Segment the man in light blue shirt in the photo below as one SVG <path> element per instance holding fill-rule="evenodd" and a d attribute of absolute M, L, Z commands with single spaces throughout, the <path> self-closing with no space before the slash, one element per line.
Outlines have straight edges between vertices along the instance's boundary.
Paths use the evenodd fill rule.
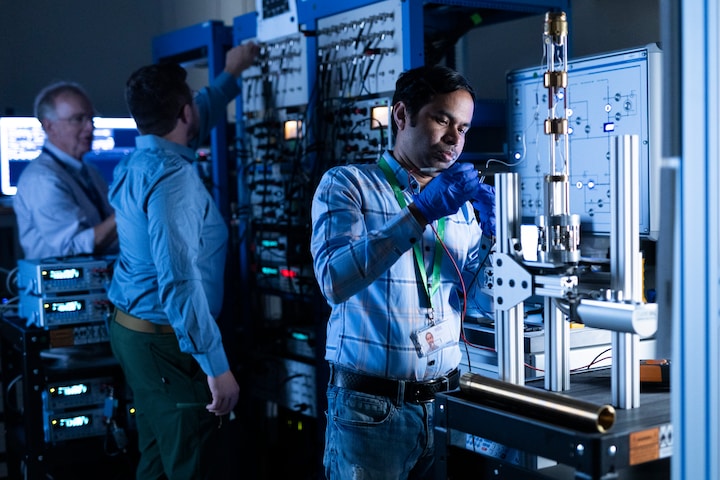
<path fill-rule="evenodd" d="M 489 251 L 489 242 L 483 244 L 483 236 L 494 236 L 494 189 L 480 181 L 473 164 L 458 162 L 474 112 L 474 91 L 463 76 L 445 67 L 429 66 L 406 71 L 397 80 L 392 116 L 395 145 L 374 164 L 333 167 L 323 175 L 313 198 L 311 247 L 318 284 L 331 308 L 327 329 L 325 358 L 330 364 L 326 437 L 324 461 L 326 476 L 332 480 L 362 478 L 396 480 L 433 478 L 432 466 L 434 458 L 434 394 L 459 387 L 461 322 L 480 290 L 475 278 Z"/>
<path fill-rule="evenodd" d="M 118 245 L 114 212 L 107 199 L 108 186 L 98 170 L 92 166 L 83 162 L 83 156 L 90 151 L 93 139 L 93 117 L 95 112 L 89 97 L 79 84 L 71 82 L 60 82 L 49 85 L 36 96 L 35 113 L 46 135 L 45 143 L 41 154 L 29 164 L 21 174 L 13 204 L 18 226 L 18 236 L 26 258 L 36 259 L 86 254 L 115 254 L 118 250 Z"/>
<path fill-rule="evenodd" d="M 257 44 L 246 44 L 227 51 L 225 71 L 194 97 L 187 83 L 185 70 L 174 64 L 149 65 L 135 71 L 127 82 L 126 99 L 141 135 L 136 140 L 136 151 L 116 167 L 109 198 L 116 211 L 120 250 L 108 296 L 117 309 L 110 325 L 111 346 L 123 369 L 135 402 L 140 454 L 136 478 L 213 478 L 218 444 L 218 421 L 232 411 L 238 401 L 239 387 L 230 367 L 216 320 L 222 307 L 224 273 L 228 234 L 225 222 L 193 166 L 195 150 L 217 122 L 227 114 L 226 105 L 239 94 L 238 77 L 253 61 L 258 52 Z"/>

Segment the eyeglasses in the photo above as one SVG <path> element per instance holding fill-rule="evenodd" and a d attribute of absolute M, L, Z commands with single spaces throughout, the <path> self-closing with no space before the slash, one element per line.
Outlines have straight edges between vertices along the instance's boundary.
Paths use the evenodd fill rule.
<path fill-rule="evenodd" d="M 58 121 L 64 121 L 68 122 L 71 126 L 76 127 L 84 126 L 88 123 L 94 123 L 93 115 L 81 114 L 77 114 L 66 118 L 57 118 Z"/>

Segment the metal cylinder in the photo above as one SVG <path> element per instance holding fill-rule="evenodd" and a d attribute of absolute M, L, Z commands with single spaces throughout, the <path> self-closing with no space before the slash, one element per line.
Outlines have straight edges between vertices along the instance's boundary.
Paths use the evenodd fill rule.
<path fill-rule="evenodd" d="M 598 432 L 603 433 L 607 432 L 614 424 L 616 412 L 612 405 L 599 405 L 584 401 L 565 395 L 536 388 L 514 384 L 472 373 L 464 373 L 460 379 L 460 390 L 479 403 L 487 406 L 574 430 L 592 433 Z"/>
<path fill-rule="evenodd" d="M 555 43 L 561 43 L 568 36 L 568 27 L 567 16 L 565 12 L 546 12 L 544 26 L 544 35 L 551 37 Z"/>

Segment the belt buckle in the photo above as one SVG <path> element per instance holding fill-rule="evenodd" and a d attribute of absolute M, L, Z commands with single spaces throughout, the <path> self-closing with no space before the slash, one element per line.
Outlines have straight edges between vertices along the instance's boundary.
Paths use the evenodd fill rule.
<path fill-rule="evenodd" d="M 436 394 L 439 391 L 446 391 L 450 390 L 450 379 L 446 376 L 442 378 L 440 382 L 439 381 L 441 389 L 436 390 Z"/>
<path fill-rule="evenodd" d="M 433 394 L 433 399 L 437 392 L 442 392 L 450 390 L 450 382 L 449 377 L 445 376 L 437 380 L 432 386 Z"/>
<path fill-rule="evenodd" d="M 416 403 L 431 402 L 435 400 L 435 394 L 439 392 L 450 390 L 450 378 L 455 372 L 451 372 L 450 374 L 431 380 L 427 382 L 419 383 L 406 384 L 406 399 L 409 395 L 411 403 Z M 409 394 L 408 393 L 407 387 L 412 387 Z"/>
<path fill-rule="evenodd" d="M 440 378 L 432 381 L 424 383 L 417 383 L 413 384 L 411 394 L 412 394 L 411 398 L 412 402 L 417 404 L 427 402 L 433 402 L 435 399 L 435 393 L 439 391 L 438 387 L 441 382 Z"/>
<path fill-rule="evenodd" d="M 418 404 L 428 402 L 432 402 L 435 400 L 434 393 L 430 390 L 421 389 L 419 385 L 416 385 L 412 391 L 410 401 L 413 403 Z"/>

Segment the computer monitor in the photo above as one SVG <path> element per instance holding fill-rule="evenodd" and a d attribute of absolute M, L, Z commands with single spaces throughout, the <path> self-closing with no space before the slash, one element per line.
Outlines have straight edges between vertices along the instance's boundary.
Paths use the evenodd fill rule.
<path fill-rule="evenodd" d="M 39 121 L 34 117 L 0 117 L 0 192 L 4 195 L 15 195 L 17 188 L 17 182 L 24 168 L 35 158 L 39 155 L 45 140 L 45 134 Z M 138 134 L 134 120 L 129 118 L 95 117 L 94 122 L 95 129 L 92 149 L 83 159 L 98 168 L 107 182 L 111 183 L 114 168 L 121 159 L 135 149 L 135 138 Z"/>
<path fill-rule="evenodd" d="M 108 184 L 112 183 L 114 169 L 121 159 L 135 149 L 135 138 L 138 134 L 135 121 L 131 118 L 120 118 L 98 117 L 94 119 L 95 129 L 92 150 L 85 155 L 84 161 L 93 165 L 100 171 Z"/>
<path fill-rule="evenodd" d="M 43 145 L 45 136 L 39 121 L 33 117 L 0 117 L 0 189 L 3 195 L 15 195 L 17 182 L 22 171 L 32 159 L 38 156 Z"/>

